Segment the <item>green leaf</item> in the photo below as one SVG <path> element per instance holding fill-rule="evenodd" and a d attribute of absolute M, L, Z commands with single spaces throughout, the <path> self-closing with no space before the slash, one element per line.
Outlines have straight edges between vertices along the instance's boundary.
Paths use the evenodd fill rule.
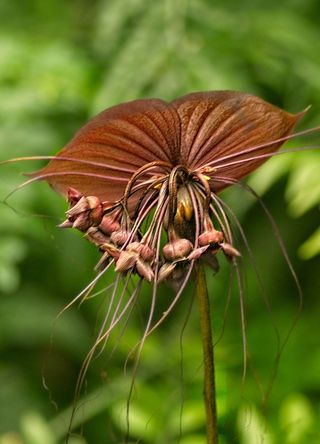
<path fill-rule="evenodd" d="M 318 228 L 300 247 L 298 252 L 301 258 L 306 260 L 314 257 L 319 254 L 320 254 L 320 228 Z"/>
<path fill-rule="evenodd" d="M 279 414 L 282 427 L 284 429 L 286 437 L 285 442 L 289 444 L 300 444 L 303 442 L 307 442 L 307 435 L 313 428 L 315 424 L 315 416 L 311 405 L 307 398 L 301 394 L 297 393 L 291 395 L 284 400 Z"/>
<path fill-rule="evenodd" d="M 254 405 L 248 405 L 244 406 L 239 410 L 237 420 L 238 428 L 238 432 L 240 436 L 240 442 L 244 444 L 256 444 L 262 442 L 265 444 L 271 444 L 275 443 L 271 434 L 268 430 L 265 420 L 262 416 L 258 411 Z"/>
<path fill-rule="evenodd" d="M 25 441 L 25 444 L 56 444 L 57 442 L 54 437 L 54 435 L 50 427 L 43 417 L 39 413 L 35 412 L 26 412 L 23 416 L 21 420 L 21 427 L 22 435 Z"/>

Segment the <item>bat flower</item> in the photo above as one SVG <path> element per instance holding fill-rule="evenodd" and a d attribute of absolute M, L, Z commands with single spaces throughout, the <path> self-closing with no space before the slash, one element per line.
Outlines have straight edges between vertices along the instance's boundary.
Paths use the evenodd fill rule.
<path fill-rule="evenodd" d="M 137 100 L 107 109 L 89 121 L 57 155 L 51 158 L 46 167 L 32 175 L 25 184 L 43 179 L 68 200 L 69 207 L 66 220 L 59 226 L 80 230 L 89 241 L 96 245 L 102 254 L 97 266 L 99 274 L 69 305 L 90 292 L 100 277 L 112 266 L 115 270 L 109 305 L 94 345 L 86 356 L 78 378 L 75 399 L 79 396 L 89 364 L 98 347 L 102 350 L 115 326 L 130 314 L 144 281 L 150 282 L 152 287 L 149 317 L 139 347 L 133 372 L 133 381 L 144 340 L 169 314 L 179 299 L 191 276 L 197 262 L 206 262 L 214 271 L 218 270 L 217 256 L 223 254 L 234 266 L 238 278 L 245 359 L 245 335 L 244 310 L 241 294 L 241 282 L 237 260 L 240 254 L 234 245 L 232 231 L 228 216 L 228 208 L 218 195 L 221 190 L 238 182 L 271 157 L 286 140 L 296 136 L 291 133 L 304 112 L 294 115 L 284 111 L 252 95 L 231 91 L 218 91 L 188 94 L 169 103 L 158 99 Z M 194 274 L 199 303 L 200 322 L 203 345 L 205 382 L 204 389 L 207 418 L 208 443 L 217 443 L 214 388 L 213 351 L 209 302 L 202 265 L 197 267 Z M 158 284 L 161 280 L 167 282 L 176 291 L 167 309 L 153 324 Z M 133 291 L 128 291 L 133 274 L 137 276 Z M 318 127 L 298 134 L 310 132 Z"/>
<path fill-rule="evenodd" d="M 294 127 L 303 114 L 290 114 L 252 95 L 231 91 L 218 91 L 188 94 L 169 103 L 158 99 L 137 100 L 112 107 L 100 113 L 85 125 L 74 137 L 49 163 L 45 168 L 33 175 L 33 179 L 45 180 L 59 193 L 67 198 L 70 206 L 66 220 L 60 227 L 73 227 L 85 233 L 85 237 L 101 250 L 102 256 L 97 267 L 102 270 L 114 263 L 117 274 L 137 274 L 144 280 L 156 283 L 166 281 L 178 290 L 184 287 L 191 274 L 195 261 L 204 260 L 214 268 L 218 267 L 216 256 L 220 251 L 232 261 L 239 253 L 233 245 L 232 232 L 222 204 L 217 193 L 246 176 L 271 156 L 290 136 Z M 164 231 L 168 240 L 164 246 L 161 241 Z"/>

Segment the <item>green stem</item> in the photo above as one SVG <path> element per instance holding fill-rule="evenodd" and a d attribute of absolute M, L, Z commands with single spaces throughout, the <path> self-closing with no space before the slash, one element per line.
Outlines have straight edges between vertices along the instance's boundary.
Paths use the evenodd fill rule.
<path fill-rule="evenodd" d="M 207 440 L 208 444 L 218 444 L 217 418 L 216 407 L 215 377 L 213 344 L 212 337 L 212 331 L 210 311 L 210 306 L 207 288 L 206 278 L 203 264 L 198 264 L 196 271 L 196 290 L 199 308 L 200 320 L 200 325 L 202 341 L 204 362 L 204 398 L 206 411 L 207 427 Z"/>

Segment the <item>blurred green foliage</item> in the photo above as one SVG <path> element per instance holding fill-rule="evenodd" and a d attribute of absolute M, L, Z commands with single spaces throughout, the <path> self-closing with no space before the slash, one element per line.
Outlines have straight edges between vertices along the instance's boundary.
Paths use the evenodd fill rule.
<path fill-rule="evenodd" d="M 161 2 L 142 0 L 56 0 L 0 1 L 0 160 L 21 156 L 54 154 L 91 115 L 113 104 L 140 97 L 158 97 L 169 99 L 194 90 L 237 89 L 250 92 L 295 113 L 313 104 L 299 128 L 307 128 L 320 123 L 320 6 L 316 0 L 259 1 L 165 0 Z M 228 266 L 224 262 L 217 277 L 208 276 L 213 308 L 214 328 L 217 336 L 225 329 L 216 349 L 220 444 L 257 444 L 315 444 L 319 443 L 320 403 L 319 292 L 320 284 L 318 255 L 320 251 L 319 218 L 319 150 L 274 157 L 248 180 L 263 198 L 278 224 L 304 290 L 304 308 L 282 351 L 277 369 L 277 330 L 283 343 L 296 317 L 299 301 L 293 280 L 265 215 L 254 200 L 238 189 L 224 191 L 224 197 L 241 221 L 253 250 L 257 268 L 261 274 L 265 292 L 261 292 L 250 262 L 245 267 L 249 368 L 243 382 L 242 341 L 237 292 L 233 291 L 227 317 L 225 312 L 228 284 Z M 67 430 L 76 379 L 81 364 L 94 339 L 94 326 L 102 318 L 107 296 L 100 295 L 58 317 L 58 313 L 94 276 L 93 268 L 99 254 L 78 235 L 57 230 L 54 226 L 63 218 L 64 202 L 43 184 L 34 184 L 14 194 L 0 209 L 0 444 L 60 444 Z M 164 444 L 205 444 L 205 422 L 202 401 L 202 361 L 196 306 L 192 312 L 182 340 L 181 336 L 192 292 L 189 288 L 172 316 L 146 343 L 131 405 L 131 426 L 132 442 Z M 131 373 L 123 374 L 124 362 L 141 333 L 148 310 L 149 295 L 147 285 L 140 300 L 140 315 L 132 319 L 119 344 L 114 337 L 111 344 L 118 347 L 110 360 L 108 351 L 94 361 L 89 369 L 85 391 L 74 421 L 75 433 L 69 443 L 121 443 L 126 432 L 125 413 Z M 19 172 L 37 170 L 41 161 L 0 166 L 0 194 L 1 200 L 24 180 Z M 287 144 L 293 147 L 319 145 L 319 133 Z M 158 315 L 167 307 L 168 290 L 160 287 Z"/>

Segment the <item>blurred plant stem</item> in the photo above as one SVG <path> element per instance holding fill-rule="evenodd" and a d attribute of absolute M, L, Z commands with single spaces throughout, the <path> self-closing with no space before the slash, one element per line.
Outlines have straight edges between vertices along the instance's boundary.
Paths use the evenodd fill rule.
<path fill-rule="evenodd" d="M 199 308 L 201 333 L 203 350 L 204 368 L 204 397 L 206 413 L 207 427 L 207 440 L 208 444 L 218 444 L 217 418 L 216 407 L 215 375 L 214 360 L 211 319 L 210 312 L 210 306 L 207 288 L 206 275 L 205 277 L 204 265 L 200 263 L 196 268 L 196 290 Z"/>

